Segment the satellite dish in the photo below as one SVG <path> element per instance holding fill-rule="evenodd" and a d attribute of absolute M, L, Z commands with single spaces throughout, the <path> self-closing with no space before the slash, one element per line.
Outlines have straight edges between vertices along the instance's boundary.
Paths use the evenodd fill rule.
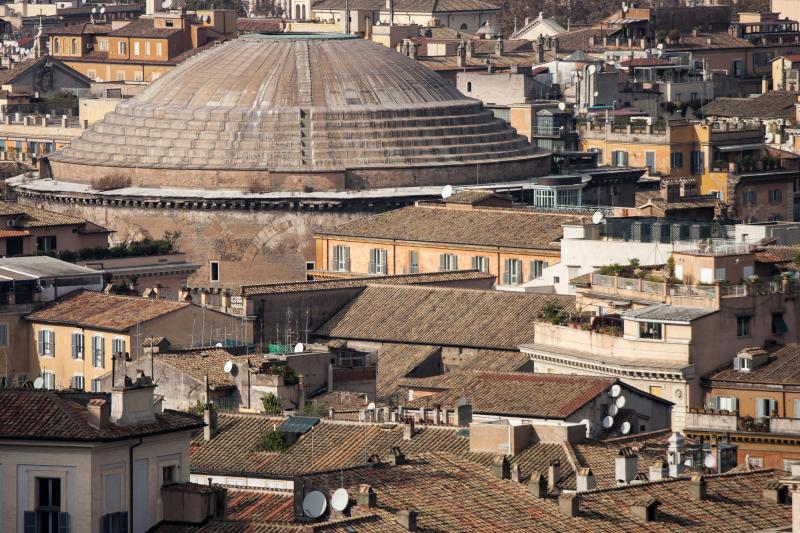
<path fill-rule="evenodd" d="M 302 506 L 305 516 L 314 519 L 319 518 L 325 511 L 327 507 L 327 501 L 325 495 L 319 491 L 312 491 L 305 496 Z"/>
<path fill-rule="evenodd" d="M 603 428 L 608 429 L 612 427 L 614 423 L 614 418 L 611 416 L 605 416 L 602 420 L 602 426 Z"/>
<path fill-rule="evenodd" d="M 294 347 L 293 351 L 295 352 L 293 353 L 301 353 L 305 351 L 305 348 L 303 344 L 301 343 L 297 343 Z"/>
<path fill-rule="evenodd" d="M 106 12 L 106 8 L 105 7 L 101 7 L 100 12 L 99 10 L 100 14 L 104 14 Z"/>
<path fill-rule="evenodd" d="M 215 347 L 220 348 L 224 347 L 222 346 L 224 345 L 220 342 L 219 342 L 215 344 Z"/>
<path fill-rule="evenodd" d="M 619 410 L 617 406 L 614 404 L 613 404 L 609 406 L 608 411 L 608 415 L 613 416 L 611 417 L 616 416 Z"/>
<path fill-rule="evenodd" d="M 603 222 L 604 220 L 604 214 L 600 211 L 596 211 L 592 216 L 592 222 L 595 224 L 599 224 Z M 613 392 L 614 388 L 613 387 L 620 387 L 617 385 L 612 386 L 612 396 L 614 396 Z M 619 394 L 618 392 L 617 395 Z"/>
<path fill-rule="evenodd" d="M 626 402 L 626 398 L 623 396 L 619 396 L 616 400 L 616 406 L 621 409 L 622 408 L 625 406 Z"/>
<path fill-rule="evenodd" d="M 442 190 L 441 193 L 442 198 L 445 199 L 449 197 L 453 194 L 453 187 L 450 185 L 445 185 Z"/>
<path fill-rule="evenodd" d="M 657 47 L 655 47 L 659 50 L 663 50 L 664 46 L 664 44 L 662 43 L 658 43 Z"/>
<path fill-rule="evenodd" d="M 617 384 L 613 384 L 610 390 L 611 394 L 613 398 L 619 397 L 622 391 L 621 385 Z M 601 212 L 598 211 L 596 214 Z"/>
<path fill-rule="evenodd" d="M 630 422 L 626 421 L 621 425 L 621 433 L 625 435 L 627 435 L 630 431 L 631 430 L 631 426 Z"/>
<path fill-rule="evenodd" d="M 704 466 L 710 469 L 714 469 L 716 466 L 716 459 L 713 454 L 710 454 L 705 457 L 704 462 Z"/>
<path fill-rule="evenodd" d="M 367 407 L 368 410 L 374 410 L 376 407 L 374 402 L 370 402 Z"/>
<path fill-rule="evenodd" d="M 91 12 L 93 14 L 95 14 L 97 12 L 97 8 L 96 7 L 92 7 Z"/>
<path fill-rule="evenodd" d="M 42 377 L 37 377 L 34 381 L 33 385 L 35 389 L 42 389 L 44 386 L 44 381 Z"/>
<path fill-rule="evenodd" d="M 774 138 L 774 134 L 771 132 L 767 132 L 765 135 L 765 143 L 769 144 L 773 142 Z"/>
<path fill-rule="evenodd" d="M 629 9 L 629 6 L 627 4 L 623 4 L 622 7 L 622 11 L 625 13 L 627 13 Z"/>
<path fill-rule="evenodd" d="M 594 97 L 598 97 L 599 96 L 599 92 L 598 91 L 594 91 L 594 94 L 593 92 Z"/>
<path fill-rule="evenodd" d="M 559 110 L 563 111 L 566 109 L 566 105 L 565 102 L 559 102 L 558 106 Z"/>
<path fill-rule="evenodd" d="M 331 498 L 331 507 L 335 510 L 341 512 L 345 511 L 349 504 L 349 494 L 345 488 L 338 488 L 333 494 Z"/>
<path fill-rule="evenodd" d="M 593 75 L 596 73 L 597 69 L 596 65 L 591 65 L 588 67 L 588 71 L 589 75 Z"/>
<path fill-rule="evenodd" d="M 224 363 L 223 369 L 225 373 L 231 374 L 234 368 L 234 362 L 230 360 L 229 360 Z"/>
<path fill-rule="evenodd" d="M 655 52 L 655 56 L 658 58 L 660 58 L 663 54 L 663 50 L 661 49 L 657 49 Z"/>

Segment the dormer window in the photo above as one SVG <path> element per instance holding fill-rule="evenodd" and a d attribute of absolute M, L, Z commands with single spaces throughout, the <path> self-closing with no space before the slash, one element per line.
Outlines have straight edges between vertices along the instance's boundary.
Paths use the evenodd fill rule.
<path fill-rule="evenodd" d="M 734 370 L 744 372 L 749 372 L 752 370 L 751 359 L 743 357 L 736 356 L 734 359 Z"/>

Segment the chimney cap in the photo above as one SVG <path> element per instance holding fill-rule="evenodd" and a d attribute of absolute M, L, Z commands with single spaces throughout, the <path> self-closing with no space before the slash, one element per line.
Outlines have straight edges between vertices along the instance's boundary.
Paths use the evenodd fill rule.
<path fill-rule="evenodd" d="M 586 467 L 584 468 L 579 468 L 577 472 L 577 475 L 584 476 L 589 476 L 593 475 L 591 468 Z"/>

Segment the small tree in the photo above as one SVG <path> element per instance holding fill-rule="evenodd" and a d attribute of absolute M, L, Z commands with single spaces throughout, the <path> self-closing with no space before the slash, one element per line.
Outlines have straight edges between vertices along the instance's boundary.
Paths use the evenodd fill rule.
<path fill-rule="evenodd" d="M 282 432 L 276 429 L 271 429 L 264 432 L 256 445 L 255 451 L 280 453 L 287 450 L 288 446 L 283 436 Z"/>
<path fill-rule="evenodd" d="M 668 34 L 670 41 L 672 44 L 676 44 L 680 42 L 681 34 L 680 30 L 676 29 L 671 29 Z"/>
<path fill-rule="evenodd" d="M 282 405 L 279 399 L 274 393 L 268 393 L 262 397 L 262 406 L 265 413 L 271 415 L 276 415 L 280 414 L 283 410 Z"/>

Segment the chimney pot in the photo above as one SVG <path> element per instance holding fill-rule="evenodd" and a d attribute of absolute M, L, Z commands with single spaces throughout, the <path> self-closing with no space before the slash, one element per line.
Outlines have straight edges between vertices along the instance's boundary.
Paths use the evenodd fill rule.
<path fill-rule="evenodd" d="M 398 465 L 402 465 L 406 463 L 405 456 L 402 452 L 399 447 L 395 446 L 390 448 L 389 463 L 396 466 Z"/>
<path fill-rule="evenodd" d="M 537 498 L 545 498 L 547 495 L 547 481 L 542 473 L 535 471 L 532 473 L 528 483 L 528 490 L 531 495 Z"/>
<path fill-rule="evenodd" d="M 464 396 L 458 400 L 456 411 L 457 411 L 457 426 L 465 426 L 469 425 L 472 421 L 472 407 L 468 400 Z"/>
<path fill-rule="evenodd" d="M 636 476 L 637 472 L 637 455 L 631 448 L 623 447 L 615 458 L 615 470 L 617 483 L 620 485 L 630 484 Z"/>
<path fill-rule="evenodd" d="M 581 468 L 577 470 L 576 479 L 576 486 L 577 492 L 583 492 L 591 490 L 596 487 L 596 479 L 593 473 L 590 468 Z"/>
<path fill-rule="evenodd" d="M 417 512 L 413 510 L 399 510 L 396 515 L 396 521 L 398 525 L 402 528 L 407 531 L 413 532 L 417 530 Z"/>
<path fill-rule="evenodd" d="M 669 472 L 668 467 L 663 459 L 659 458 L 649 468 L 649 481 L 657 481 L 665 479 L 669 476 Z"/>
<path fill-rule="evenodd" d="M 569 517 L 576 517 L 579 513 L 579 507 L 580 501 L 578 495 L 574 493 L 564 493 L 559 496 L 558 504 L 560 513 Z"/>
<path fill-rule="evenodd" d="M 403 440 L 412 440 L 415 433 L 415 424 L 413 419 L 409 419 L 407 423 L 404 427 L 403 434 Z"/>
<path fill-rule="evenodd" d="M 517 483 L 522 483 L 522 476 L 518 462 L 511 465 L 511 473 L 510 471 L 511 480 Z"/>
<path fill-rule="evenodd" d="M 689 482 L 688 487 L 688 491 L 690 499 L 699 500 L 704 500 L 706 497 L 706 482 L 705 478 L 701 475 L 693 475 Z"/>
<path fill-rule="evenodd" d="M 376 507 L 377 503 L 377 495 L 372 487 L 368 484 L 361 484 L 356 495 L 356 501 L 358 506 L 366 508 L 372 508 Z"/>

